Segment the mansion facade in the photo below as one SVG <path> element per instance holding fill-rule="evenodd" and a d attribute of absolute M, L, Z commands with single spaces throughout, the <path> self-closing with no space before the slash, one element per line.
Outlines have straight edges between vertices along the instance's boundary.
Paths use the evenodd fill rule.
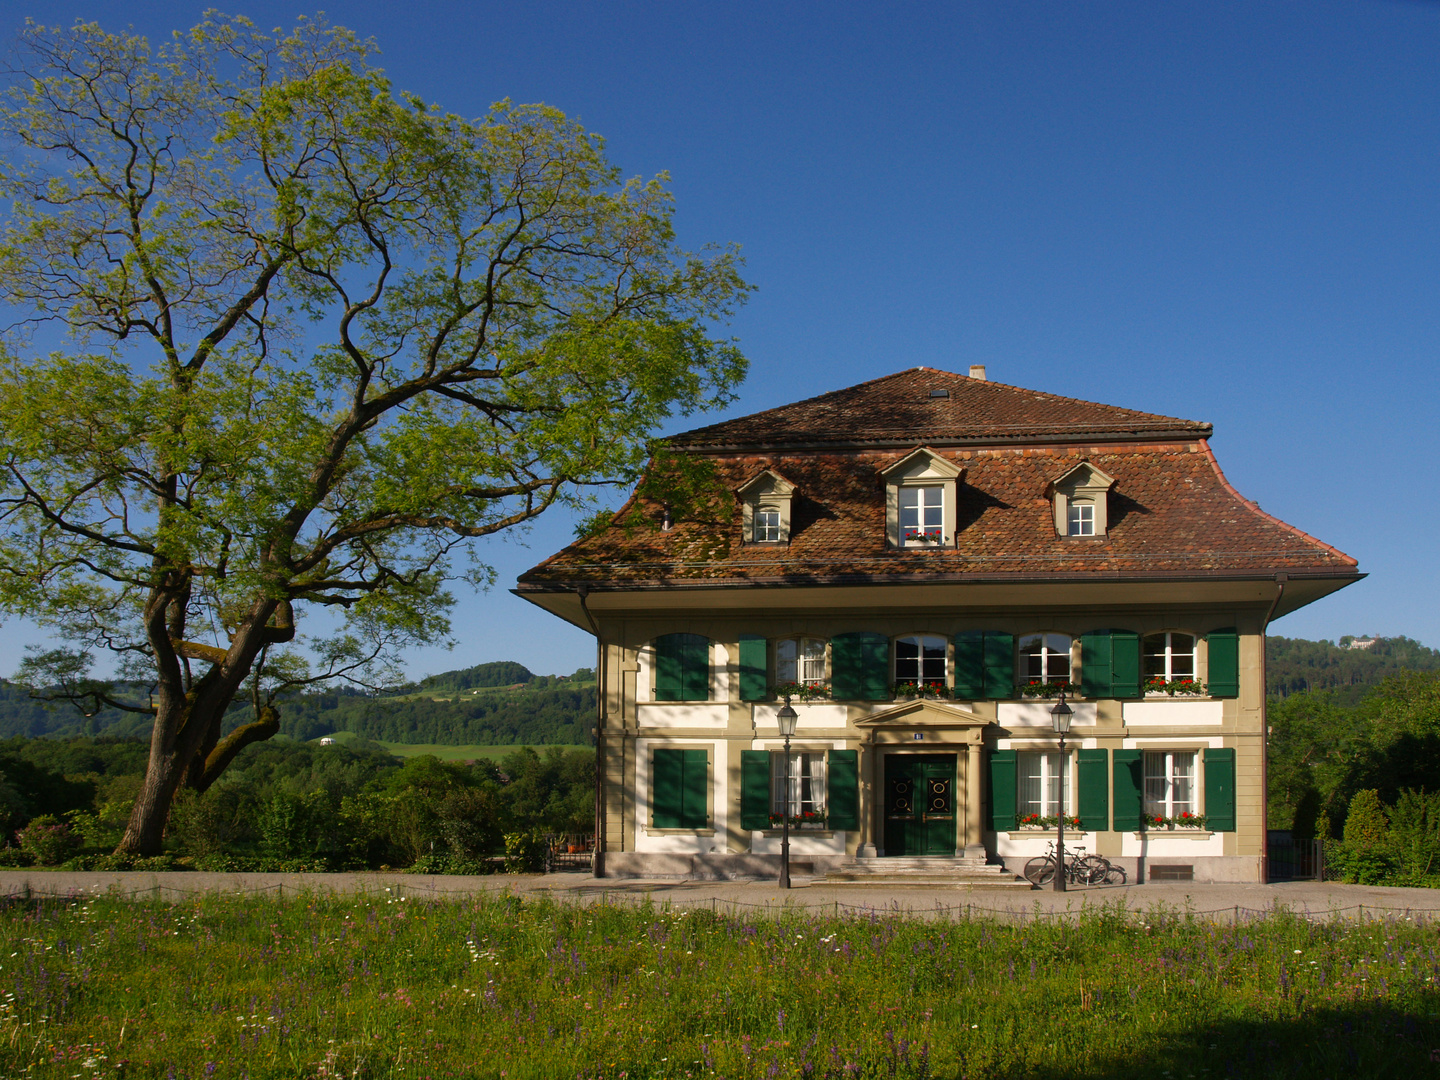
<path fill-rule="evenodd" d="M 1265 847 L 1265 633 L 1268 622 L 1360 578 L 1354 559 L 1264 513 L 1228 485 L 1208 445 L 1209 425 L 993 383 L 984 377 L 920 368 L 670 438 L 671 451 L 705 459 L 722 494 L 696 507 L 669 507 L 635 495 L 610 528 L 576 542 L 520 577 L 516 593 L 597 636 L 600 656 L 596 872 L 608 876 L 773 877 L 784 818 L 792 820 L 792 864 L 819 874 L 863 860 L 903 856 L 981 856 L 1017 871 L 1050 840 L 1063 813 L 1068 840 L 1125 867 L 1132 880 L 1263 881 Z M 800 715 L 787 773 L 775 714 L 787 699 Z M 1075 714 L 1062 758 L 1049 711 L 1062 691 Z"/>

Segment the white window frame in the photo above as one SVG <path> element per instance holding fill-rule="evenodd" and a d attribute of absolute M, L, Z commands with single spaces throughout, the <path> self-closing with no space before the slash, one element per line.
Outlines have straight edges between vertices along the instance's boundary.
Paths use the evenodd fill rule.
<path fill-rule="evenodd" d="M 1143 752 L 1143 805 L 1146 813 L 1169 818 L 1177 817 L 1183 813 L 1200 814 L 1198 765 L 1200 754 L 1196 749 L 1148 749 Z M 1189 797 L 1177 797 L 1177 790 L 1183 785 Z M 1188 771 L 1181 771 L 1181 758 L 1187 759 Z"/>
<path fill-rule="evenodd" d="M 1068 535 L 1075 537 L 1092 537 L 1096 535 L 1096 507 L 1094 502 L 1087 500 L 1070 500 L 1068 507 Z"/>
<path fill-rule="evenodd" d="M 1061 752 L 1057 750 L 1022 750 L 1017 752 L 1017 811 L 1020 818 L 1033 814 L 1044 817 L 1058 814 Z M 1075 754 L 1067 749 L 1064 756 L 1066 814 L 1074 817 L 1076 801 Z M 1031 800 L 1032 791 L 1039 797 Z"/>
<path fill-rule="evenodd" d="M 822 816 L 826 811 L 828 787 L 827 752 L 822 750 L 796 750 L 791 748 L 789 806 L 791 816 L 800 816 L 809 811 Z M 771 776 L 770 814 L 780 814 L 786 812 L 784 761 L 784 750 L 771 750 L 770 754 Z"/>
<path fill-rule="evenodd" d="M 1062 682 L 1073 683 L 1073 638 L 1057 632 L 1033 632 L 1019 636 L 1017 644 L 1018 662 L 1016 666 L 1017 676 L 1022 686 L 1037 682 L 1049 684 Z M 1039 657 L 1041 670 L 1038 674 L 1030 672 L 1030 657 Z M 1038 638 L 1042 646 L 1039 652 L 1028 652 L 1026 645 Z M 1064 661 L 1064 674 L 1051 670 L 1061 657 Z M 1055 647 L 1062 640 L 1064 644 L 1063 649 Z"/>
<path fill-rule="evenodd" d="M 1198 680 L 1198 659 L 1197 655 L 1198 635 L 1180 631 L 1166 631 L 1159 633 L 1149 634 L 1142 636 L 1142 663 L 1143 675 L 1146 680 L 1159 678 L 1167 681 Z M 1175 657 L 1188 657 L 1190 672 L 1175 672 Z M 1175 636 L 1184 636 L 1190 640 L 1190 649 L 1177 651 L 1174 647 Z M 1163 670 L 1159 672 L 1150 672 L 1151 660 L 1161 658 Z M 1158 638 L 1164 639 L 1163 651 L 1152 651 L 1151 642 Z"/>
<path fill-rule="evenodd" d="M 906 484 L 899 489 L 899 527 L 902 547 L 931 548 L 943 544 L 945 534 L 946 514 L 945 486 L 938 484 Z M 913 516 L 913 523 L 907 524 L 907 516 Z M 906 504 L 913 501 L 913 505 Z"/>
<path fill-rule="evenodd" d="M 755 543 L 778 543 L 782 540 L 783 516 L 779 507 L 766 505 L 757 507 L 754 511 L 753 535 Z"/>
<path fill-rule="evenodd" d="M 780 639 L 775 644 L 775 684 L 782 685 L 789 683 L 797 683 L 801 685 L 824 685 L 827 680 L 827 663 L 828 641 L 818 638 L 803 637 Z"/>
<path fill-rule="evenodd" d="M 929 634 L 911 634 L 896 638 L 892 648 L 892 682 L 912 682 L 928 684 L 937 683 L 948 686 L 949 682 L 950 667 L 948 649 L 949 642 L 944 636 Z M 917 665 L 918 677 L 913 678 L 901 675 L 899 650 L 902 643 L 915 645 L 917 649 L 917 657 L 913 658 Z M 925 656 L 927 645 L 933 648 L 938 643 L 942 673 L 938 676 L 925 674 L 927 659 L 933 663 L 936 658 Z"/>

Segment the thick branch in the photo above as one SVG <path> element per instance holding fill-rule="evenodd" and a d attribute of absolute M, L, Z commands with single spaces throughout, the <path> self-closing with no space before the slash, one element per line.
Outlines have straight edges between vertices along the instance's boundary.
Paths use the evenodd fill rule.
<path fill-rule="evenodd" d="M 214 783 L 238 754 L 248 745 L 269 739 L 279 732 L 279 711 L 269 704 L 261 708 L 259 718 L 236 729 L 218 743 L 206 759 L 203 770 L 194 784 L 196 790 L 203 793 Z"/>

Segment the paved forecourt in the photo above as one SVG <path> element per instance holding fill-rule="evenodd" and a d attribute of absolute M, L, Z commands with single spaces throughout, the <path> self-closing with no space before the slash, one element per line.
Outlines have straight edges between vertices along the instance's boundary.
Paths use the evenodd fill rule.
<path fill-rule="evenodd" d="M 996 914 L 1007 917 L 1044 917 L 1109 907 L 1142 912 L 1158 909 L 1224 919 L 1255 917 L 1279 907 L 1316 917 L 1379 917 L 1440 912 L 1440 890 L 1353 885 L 1331 882 L 1293 882 L 1271 885 L 1162 882 L 1139 885 L 1074 888 L 1061 894 L 1045 888 L 1018 894 L 973 893 L 952 887 L 865 888 L 810 885 L 783 891 L 770 882 L 686 882 L 670 880 L 598 879 L 576 873 L 541 875 L 441 876 L 382 873 L 291 874 L 176 872 L 93 872 L 0 870 L 0 896 L 12 899 L 110 894 L 132 899 L 174 901 L 201 894 L 265 894 L 287 896 L 336 894 L 415 899 L 451 898 L 506 893 L 578 903 L 653 903 L 737 911 L 807 909 L 822 913 L 907 913 L 932 917 Z"/>

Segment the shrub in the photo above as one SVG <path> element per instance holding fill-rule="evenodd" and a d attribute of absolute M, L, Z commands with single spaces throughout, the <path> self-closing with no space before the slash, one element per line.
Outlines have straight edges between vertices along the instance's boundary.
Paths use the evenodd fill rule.
<path fill-rule="evenodd" d="M 505 873 L 543 872 L 546 846 L 546 839 L 537 831 L 532 830 L 528 832 L 509 833 L 505 837 Z"/>
<path fill-rule="evenodd" d="M 34 857 L 30 853 L 19 848 L 12 847 L 0 848 L 0 868 L 13 868 L 28 867 L 34 865 Z"/>
<path fill-rule="evenodd" d="M 1345 823 L 1343 847 L 1338 845 L 1332 856 L 1344 870 L 1344 880 L 1362 884 L 1380 884 L 1393 872 L 1394 866 L 1391 857 L 1390 824 L 1376 789 L 1358 791 L 1352 799 Z"/>
<path fill-rule="evenodd" d="M 1390 814 L 1390 841 L 1399 874 L 1408 883 L 1418 884 L 1433 871 L 1440 870 L 1440 794 L 1406 789 L 1400 792 L 1395 806 Z"/>
<path fill-rule="evenodd" d="M 35 818 L 16 834 L 20 848 L 29 853 L 38 865 L 47 866 L 58 865 L 74 854 L 80 845 L 80 839 L 72 830 L 69 825 L 53 815 L 42 815 Z"/>
<path fill-rule="evenodd" d="M 245 790 L 231 786 L 212 788 L 203 794 L 182 796 L 173 807 L 167 832 L 185 851 L 195 855 L 208 855 L 220 852 L 237 842 L 254 838 L 256 834 L 256 820 L 259 815 L 254 798 Z"/>
<path fill-rule="evenodd" d="M 461 859 L 471 860 L 496 852 L 502 846 L 502 821 L 504 810 L 501 792 L 489 787 L 456 789 L 447 795 L 439 808 L 439 827 L 451 854 Z"/>

